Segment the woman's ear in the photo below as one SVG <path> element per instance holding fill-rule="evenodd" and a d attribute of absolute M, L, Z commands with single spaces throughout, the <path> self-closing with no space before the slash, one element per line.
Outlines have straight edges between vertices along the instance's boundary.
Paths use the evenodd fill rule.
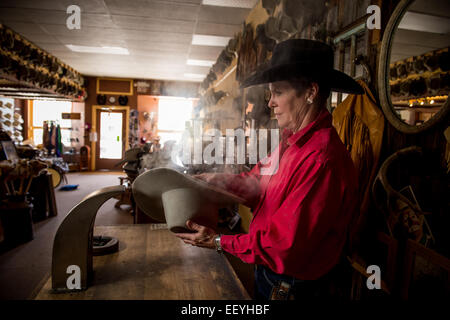
<path fill-rule="evenodd" d="M 307 93 L 306 99 L 307 98 L 309 100 L 315 101 L 318 96 L 319 92 L 319 86 L 316 82 L 312 82 L 310 87 Z"/>

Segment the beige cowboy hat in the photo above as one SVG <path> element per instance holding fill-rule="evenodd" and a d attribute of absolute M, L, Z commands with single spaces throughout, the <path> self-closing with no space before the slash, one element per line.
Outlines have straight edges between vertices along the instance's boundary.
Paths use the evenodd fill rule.
<path fill-rule="evenodd" d="M 152 218 L 162 223 L 166 222 L 169 230 L 175 233 L 186 232 L 192 232 L 186 228 L 186 220 L 192 220 L 201 225 L 216 228 L 218 220 L 218 209 L 222 208 L 234 203 L 243 203 L 244 199 L 207 183 L 203 181 L 169 168 L 157 168 L 148 171 L 138 176 L 132 184 L 132 190 L 135 201 L 138 207 L 146 214 Z"/>

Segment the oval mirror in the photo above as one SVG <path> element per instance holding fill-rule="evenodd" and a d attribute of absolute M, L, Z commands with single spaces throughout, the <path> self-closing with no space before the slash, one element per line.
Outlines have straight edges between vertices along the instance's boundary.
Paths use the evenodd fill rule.
<path fill-rule="evenodd" d="M 418 133 L 431 127 L 448 116 L 450 110 L 448 97 L 449 93 L 450 61 L 449 57 L 450 35 L 450 2 L 446 0 L 402 0 L 395 9 L 388 23 L 383 36 L 379 59 L 378 85 L 379 89 L 381 106 L 387 119 L 396 129 L 405 133 Z"/>

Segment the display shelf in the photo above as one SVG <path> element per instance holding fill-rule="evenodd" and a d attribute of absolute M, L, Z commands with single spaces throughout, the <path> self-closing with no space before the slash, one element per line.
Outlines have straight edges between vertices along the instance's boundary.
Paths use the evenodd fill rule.
<path fill-rule="evenodd" d="M 4 130 L 11 138 L 14 142 L 19 143 L 23 141 L 23 119 L 20 113 L 16 112 L 17 110 L 14 106 L 14 99 L 6 98 L 0 98 L 0 129 Z"/>

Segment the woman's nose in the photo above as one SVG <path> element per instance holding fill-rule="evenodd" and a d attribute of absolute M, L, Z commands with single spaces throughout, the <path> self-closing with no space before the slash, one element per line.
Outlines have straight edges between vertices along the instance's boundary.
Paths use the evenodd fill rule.
<path fill-rule="evenodd" d="M 275 106 L 275 104 L 272 98 L 273 97 L 271 97 L 268 103 L 268 107 L 270 108 L 274 108 Z"/>

